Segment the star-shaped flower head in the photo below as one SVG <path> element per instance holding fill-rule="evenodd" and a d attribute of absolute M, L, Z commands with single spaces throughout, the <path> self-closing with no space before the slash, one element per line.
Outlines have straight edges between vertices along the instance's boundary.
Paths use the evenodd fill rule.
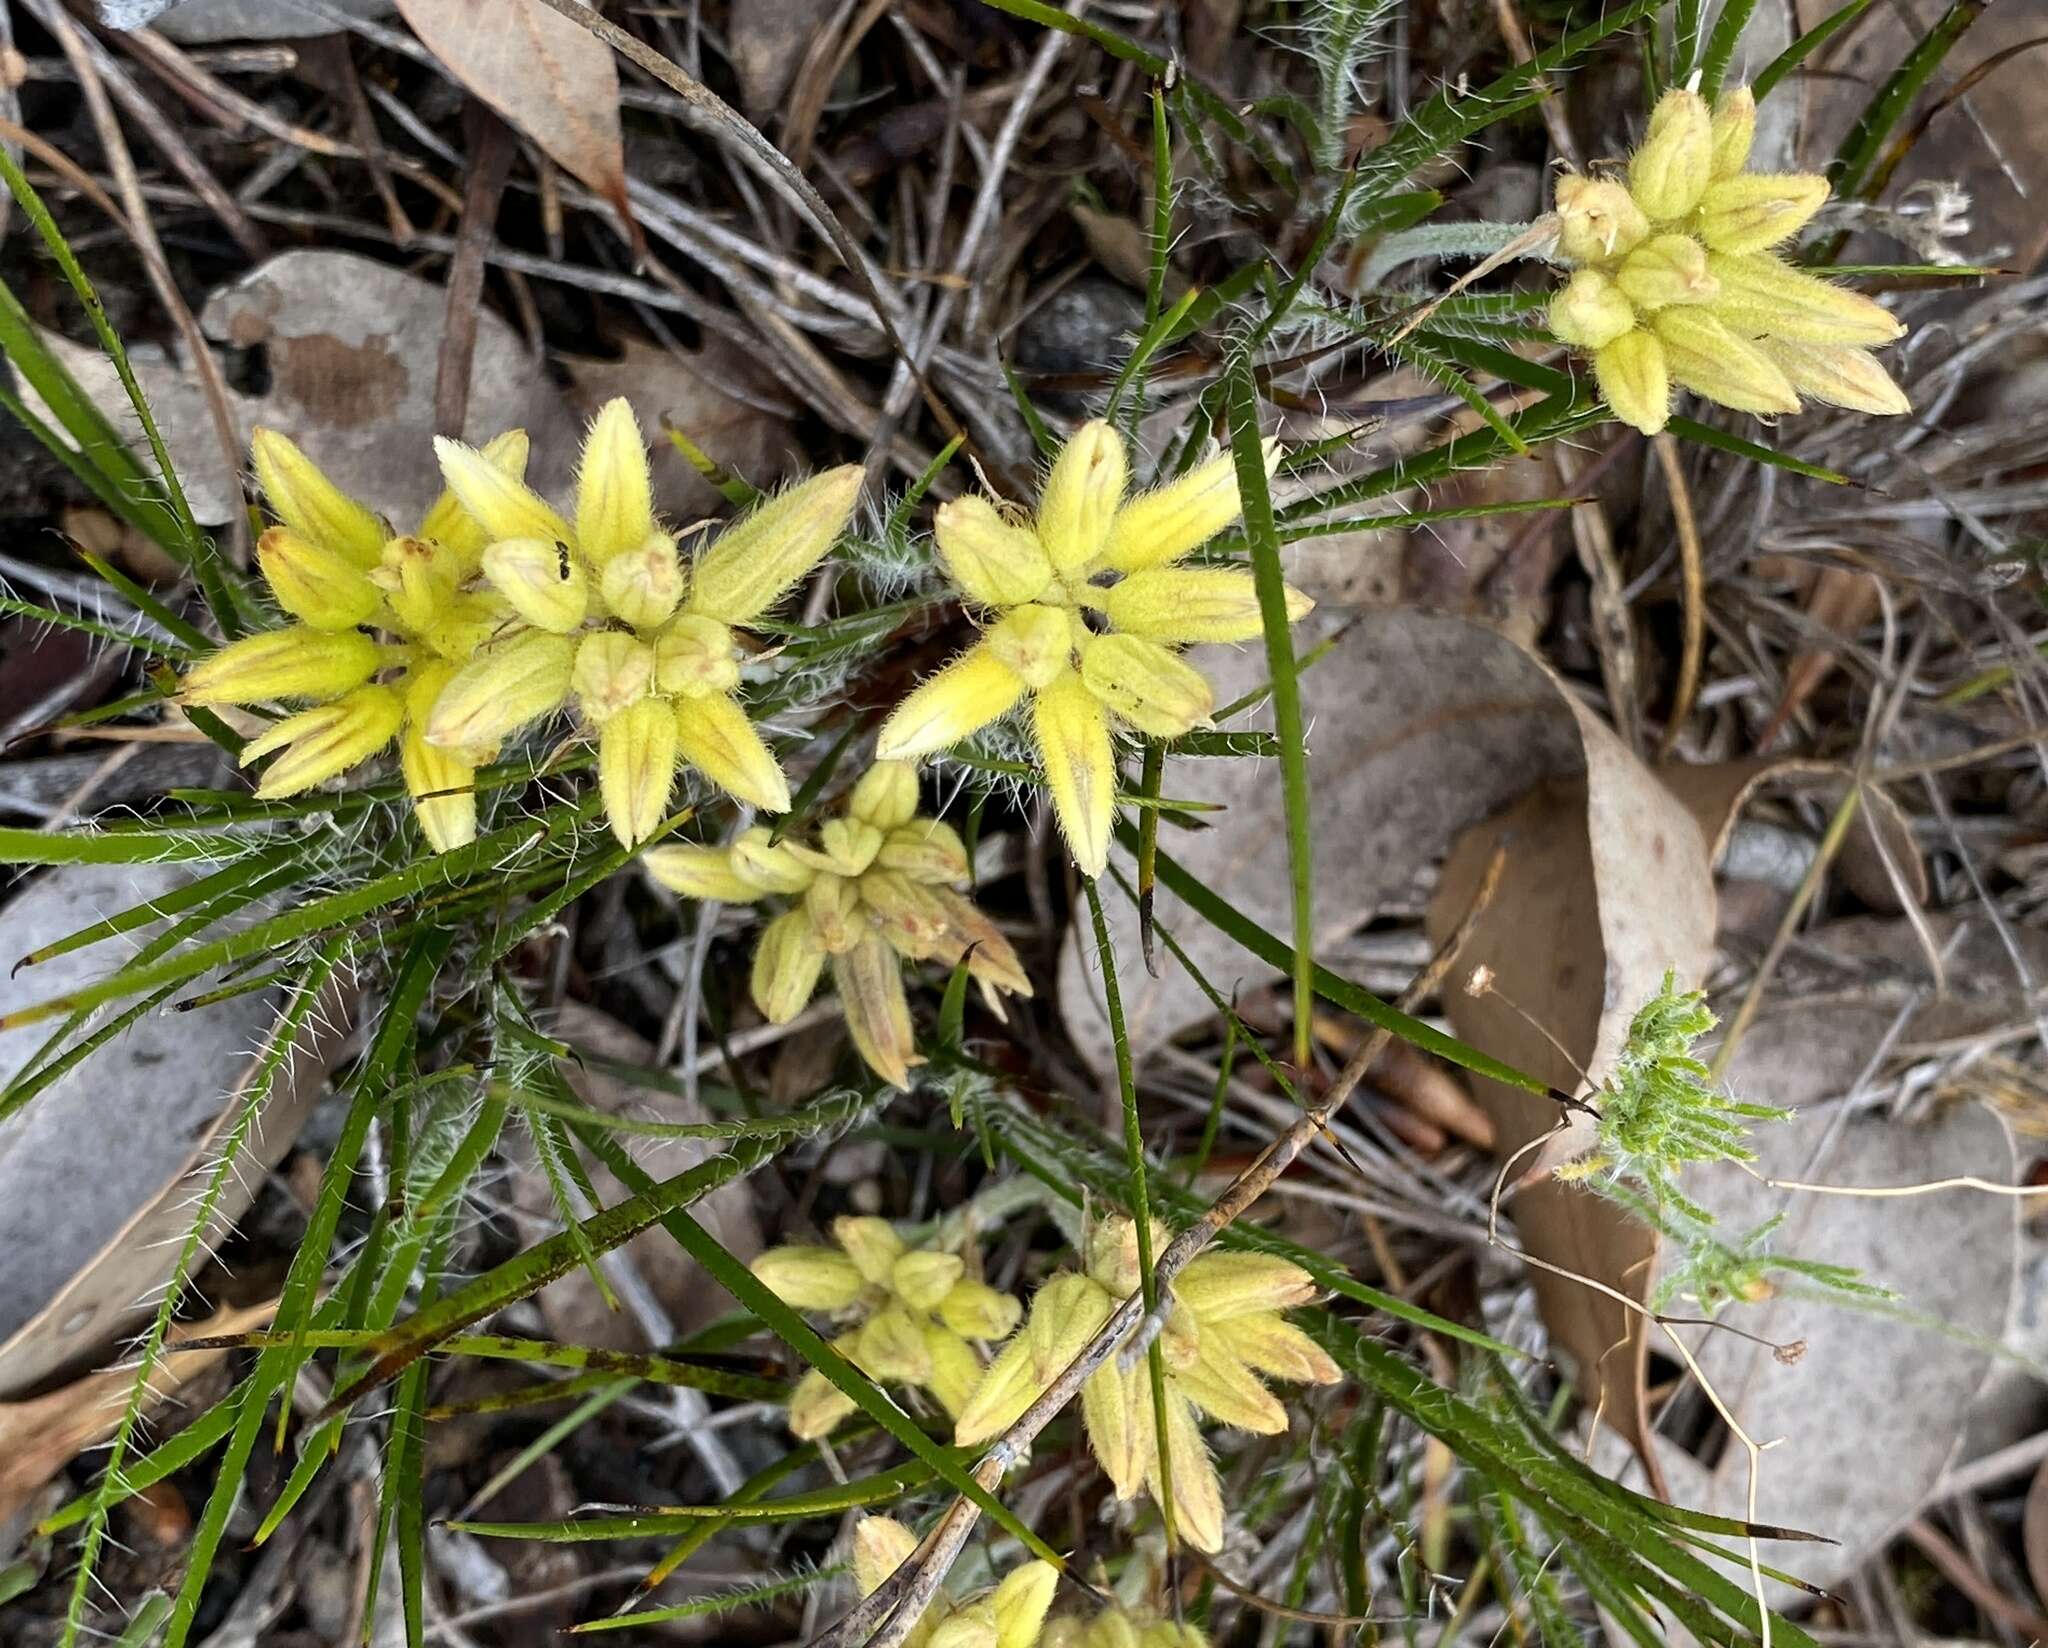
<path fill-rule="evenodd" d="M 908 1247 L 886 1220 L 868 1217 L 840 1217 L 832 1225 L 833 1246 L 784 1245 L 766 1251 L 753 1262 L 754 1274 L 788 1306 L 829 1315 L 844 1326 L 832 1346 L 873 1380 L 929 1390 L 950 1417 L 957 1416 L 981 1377 L 983 1363 L 974 1345 L 1000 1339 L 1014 1328 L 1022 1312 L 1017 1299 L 967 1275 L 967 1262 L 960 1254 Z M 855 1410 L 855 1404 L 819 1372 L 811 1369 L 798 1383 L 789 1406 L 790 1429 L 802 1441 L 825 1436 Z"/>
<path fill-rule="evenodd" d="M 1224 454 L 1153 490 L 1128 497 L 1129 461 L 1123 438 L 1108 422 L 1085 423 L 1058 453 L 1033 517 L 977 495 L 941 505 L 935 520 L 938 553 L 962 595 L 991 619 L 978 643 L 911 693 L 883 725 L 878 745 L 883 757 L 915 759 L 949 747 L 1029 699 L 1029 728 L 1069 850 L 1084 875 L 1098 876 L 1106 865 L 1117 779 L 1110 731 L 1120 725 L 1154 738 L 1175 738 L 1206 722 L 1214 700 L 1208 680 L 1178 654 L 1186 644 L 1251 640 L 1263 627 L 1252 573 L 1240 569 L 1176 565 L 1241 515 L 1235 463 Z M 1313 602 L 1289 589 L 1289 619 L 1305 617 Z"/>
<path fill-rule="evenodd" d="M 761 617 L 825 556 L 852 516 L 862 477 L 857 465 L 828 470 L 756 506 L 686 568 L 675 539 L 656 518 L 647 451 L 629 402 L 620 397 L 600 410 L 583 445 L 573 523 L 528 487 L 462 443 L 438 438 L 435 447 L 450 488 L 486 531 L 482 576 L 525 623 L 502 635 L 447 685 L 429 717 L 428 742 L 448 747 L 503 737 L 573 700 L 584 724 L 598 739 L 601 790 L 612 828 L 628 848 L 645 839 L 664 818 L 678 763 L 688 763 L 724 791 L 767 812 L 786 811 L 790 797 L 786 778 L 737 699 L 741 652 L 733 631 Z"/>
<path fill-rule="evenodd" d="M 1058 1583 L 1058 1571 L 1045 1561 L 1031 1560 L 1010 1571 L 994 1588 L 957 1601 L 940 1591 L 904 1639 L 905 1648 L 1037 1648 Z M 918 1537 L 903 1523 L 885 1516 L 865 1516 L 854 1529 L 852 1562 L 857 1589 L 863 1597 L 874 1594 L 917 1549 Z"/>
<path fill-rule="evenodd" d="M 941 821 L 917 815 L 918 779 L 912 764 L 876 762 L 848 794 L 842 813 L 823 822 L 812 841 L 775 841 L 765 827 L 747 829 L 730 847 L 664 845 L 647 852 L 645 866 L 664 886 L 690 897 L 745 904 L 776 895 L 793 906 L 765 926 L 755 952 L 751 983 L 754 1002 L 771 1023 L 789 1023 L 810 1000 L 828 960 L 853 1043 L 871 1069 L 898 1087 L 908 1087 L 910 1069 L 919 1064 L 900 964 L 931 959 L 952 967 L 965 960 L 991 1008 L 1002 1017 L 1001 992 L 1031 996 L 1031 984 L 1007 938 L 957 888 L 968 879 L 969 861 L 959 835 Z"/>
<path fill-rule="evenodd" d="M 1904 414 L 1910 403 L 1869 351 L 1904 334 L 1903 324 L 1875 301 L 1790 266 L 1774 251 L 1798 233 L 1828 200 L 1829 183 L 1819 174 L 1769 174 L 1746 171 L 1755 125 L 1755 98 L 1739 87 L 1709 104 L 1696 92 L 1675 88 L 1658 100 L 1645 139 L 1629 161 L 1626 179 L 1566 173 L 1555 187 L 1558 257 L 1576 271 L 1550 305 L 1550 327 L 1558 340 L 1591 353 L 1598 387 L 1617 417 L 1649 435 L 1663 430 L 1670 416 L 1673 384 L 1736 410 L 1762 415 L 1799 411 L 1801 397 L 1872 414 Z"/>
<path fill-rule="evenodd" d="M 1306 1270 L 1274 1256 L 1213 1251 L 1190 1262 L 1171 1285 L 1171 1309 L 1160 1337 L 1166 1384 L 1166 1446 L 1176 1524 L 1182 1536 L 1205 1553 L 1220 1550 L 1224 1528 L 1221 1485 L 1199 1431 L 1198 1413 L 1255 1434 L 1280 1434 L 1288 1428 L 1287 1413 L 1260 1378 L 1333 1384 L 1341 1375 L 1327 1354 L 1281 1313 L 1314 1297 L 1316 1286 Z M 1135 1223 L 1111 1216 L 1089 1234 L 1083 1271 L 1055 1274 L 1035 1295 L 1027 1325 L 997 1356 L 956 1423 L 955 1442 L 966 1447 L 999 1436 L 1052 1383 L 1140 1284 Z M 1086 1434 L 1120 1501 L 1144 1491 L 1160 1500 L 1159 1446 L 1147 1363 L 1141 1361 L 1126 1373 L 1114 1356 L 1087 1379 L 1081 1390 Z"/>
<path fill-rule="evenodd" d="M 295 622 L 233 642 L 200 662 L 181 681 L 180 701 L 195 705 L 251 705 L 293 698 L 313 706 L 281 719 L 244 745 L 242 765 L 274 754 L 256 793 L 267 800 L 299 794 L 352 769 L 398 739 L 403 773 L 422 832 L 437 852 L 475 839 L 474 769 L 496 756 L 495 739 L 479 738 L 445 747 L 426 742 L 425 718 L 441 688 L 507 614 L 497 596 L 464 589 L 479 567 L 485 533 L 451 492 L 444 491 L 414 533 L 394 536 L 377 514 L 339 489 L 288 437 L 259 427 L 252 438 L 253 467 L 275 521 L 256 545 L 260 568 L 276 602 Z M 512 430 L 483 447 L 478 461 L 516 484 L 527 463 L 525 432 Z"/>

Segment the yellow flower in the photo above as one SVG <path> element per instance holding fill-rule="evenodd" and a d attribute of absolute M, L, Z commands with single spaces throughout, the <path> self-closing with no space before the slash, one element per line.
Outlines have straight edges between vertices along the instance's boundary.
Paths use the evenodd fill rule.
<path fill-rule="evenodd" d="M 1119 723 L 1152 737 L 1173 738 L 1206 723 L 1214 699 L 1207 680 L 1176 654 L 1185 644 L 1253 639 L 1262 627 L 1252 573 L 1226 568 L 1187 569 L 1174 565 L 1240 516 L 1234 461 L 1225 454 L 1162 486 L 1128 497 L 1128 457 L 1121 435 L 1098 420 L 1079 429 L 1051 466 L 1034 518 L 976 496 L 949 501 L 936 514 L 938 555 L 966 600 L 994 615 L 979 642 L 912 692 L 882 727 L 878 749 L 885 758 L 913 760 L 949 747 L 1029 699 L 1029 728 L 1068 847 L 1082 873 L 1094 878 L 1105 868 L 1117 783 L 1111 728 Z M 1290 589 L 1289 619 L 1304 617 L 1313 603 Z"/>
<path fill-rule="evenodd" d="M 807 1005 L 828 963 L 852 1039 L 869 1068 L 898 1087 L 908 1087 L 910 1069 L 919 1064 L 900 967 L 903 960 L 966 964 L 999 1018 L 1002 992 L 1031 996 L 1031 984 L 1007 938 L 956 888 L 968 879 L 969 863 L 958 834 L 939 820 L 917 816 L 917 772 L 908 762 L 876 762 L 848 794 L 844 812 L 821 823 L 813 841 L 776 843 L 765 827 L 748 829 L 728 848 L 678 844 L 655 847 L 644 856 L 647 869 L 664 885 L 689 897 L 744 904 L 774 895 L 799 901 L 765 926 L 756 948 L 750 985 L 756 1005 L 771 1022 L 786 1023 Z"/>
<path fill-rule="evenodd" d="M 573 523 L 522 483 L 459 442 L 437 439 L 436 450 L 450 488 L 485 532 L 481 575 L 530 627 L 478 658 L 450 684 L 426 731 L 429 744 L 461 743 L 483 725 L 502 736 L 571 700 L 599 745 L 600 779 L 607 815 L 622 845 L 633 847 L 652 833 L 665 813 L 678 762 L 686 762 L 732 796 L 769 812 L 787 811 L 791 794 L 780 767 L 737 701 L 740 649 L 734 630 L 760 618 L 824 557 L 851 517 L 862 477 L 857 465 L 827 471 L 757 506 L 686 569 L 675 539 L 655 517 L 647 452 L 631 407 L 622 397 L 601 408 L 586 438 L 580 462 Z"/>
<path fill-rule="evenodd" d="M 1260 1254 L 1215 1251 L 1191 1261 L 1172 1284 L 1170 1311 L 1160 1338 L 1166 1385 L 1166 1447 L 1176 1525 L 1194 1547 L 1213 1554 L 1222 1545 L 1223 1507 L 1220 1481 L 1200 1435 L 1198 1413 L 1259 1435 L 1285 1432 L 1288 1416 L 1260 1377 L 1311 1383 L 1335 1383 L 1340 1371 L 1313 1340 L 1283 1319 L 1283 1310 L 1310 1301 L 1316 1290 L 1309 1274 L 1287 1261 Z M 999 1436 L 1057 1378 L 1140 1283 L 1135 1224 L 1114 1216 L 1098 1226 L 1087 1241 L 1084 1270 L 1058 1274 L 1040 1288 L 1023 1331 L 998 1353 L 955 1425 L 955 1442 L 965 1447 Z M 1081 1393 L 1086 1434 L 1119 1499 L 1160 1494 L 1160 1448 L 1148 1368 L 1143 1360 L 1126 1372 L 1113 1357 L 1087 1379 Z"/>
<path fill-rule="evenodd" d="M 1904 327 L 1879 303 L 1791 266 L 1773 253 L 1808 224 L 1828 199 L 1828 183 L 1818 174 L 1769 174 L 1746 171 L 1756 120 L 1754 96 L 1738 87 L 1708 106 L 1696 92 L 1674 89 L 1659 99 L 1644 140 L 1629 161 L 1626 181 L 1566 173 L 1556 185 L 1557 255 L 1574 273 L 1550 306 L 1550 329 L 1560 342 L 1591 352 L 1601 395 L 1618 418 L 1650 435 L 1665 428 L 1674 384 L 1735 410 L 1767 415 L 1800 410 L 1800 395 L 1875 414 L 1904 413 L 1910 403 L 1867 350 L 1903 336 Z"/>
<path fill-rule="evenodd" d="M 249 705 L 301 698 L 314 707 L 280 719 L 244 747 L 244 766 L 274 754 L 256 793 L 264 799 L 290 797 L 332 780 L 398 741 L 402 772 L 423 834 L 437 853 L 475 838 L 474 769 L 495 757 L 497 734 L 486 729 L 443 748 L 427 744 L 424 721 L 441 689 L 490 633 L 511 616 L 502 600 L 461 587 L 477 570 L 484 534 L 451 492 L 443 492 L 413 535 L 393 535 L 368 508 L 341 491 L 288 437 L 260 428 L 252 437 L 252 463 L 277 522 L 261 534 L 257 561 L 275 600 L 297 623 L 233 642 L 195 665 L 181 681 L 180 699 L 194 705 Z M 515 484 L 528 459 L 526 435 L 515 430 L 492 441 L 477 457 L 483 467 Z"/>
<path fill-rule="evenodd" d="M 1010 1572 L 992 1589 L 957 1602 L 940 1591 L 904 1640 L 907 1648 L 1038 1648 L 1059 1575 L 1049 1563 L 1033 1559 Z M 904 1524 L 885 1516 L 865 1516 L 854 1530 L 852 1563 L 857 1587 L 863 1597 L 873 1594 L 917 1550 L 917 1536 Z"/>
<path fill-rule="evenodd" d="M 1041 1648 L 1210 1648 L 1208 1636 L 1196 1627 L 1167 1618 L 1150 1609 L 1129 1609 L 1114 1603 L 1085 1622 L 1078 1618 L 1063 1618 L 1048 1624 L 1040 1640 Z"/>
<path fill-rule="evenodd" d="M 974 1344 L 1002 1338 L 1015 1326 L 1022 1310 L 1017 1300 L 966 1274 L 967 1262 L 960 1254 L 909 1248 L 886 1220 L 841 1216 L 832 1225 L 833 1246 L 785 1245 L 765 1251 L 751 1265 L 755 1275 L 787 1305 L 833 1317 L 842 1327 L 833 1347 L 873 1380 L 929 1390 L 949 1416 L 956 1416 L 981 1377 L 982 1363 Z M 823 1437 L 854 1411 L 854 1403 L 818 1371 L 805 1373 L 791 1396 L 789 1420 L 792 1431 L 801 1441 Z"/>

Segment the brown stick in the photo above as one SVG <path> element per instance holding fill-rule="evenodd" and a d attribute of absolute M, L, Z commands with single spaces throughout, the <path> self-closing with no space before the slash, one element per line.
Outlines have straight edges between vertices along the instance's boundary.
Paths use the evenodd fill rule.
<path fill-rule="evenodd" d="M 438 433 L 457 439 L 461 436 L 467 410 L 487 252 L 494 233 L 500 200 L 515 147 L 504 121 L 478 101 L 471 98 L 467 114 L 469 161 L 457 246 L 448 274 L 444 326 L 439 353 L 435 392 L 435 425 Z"/>

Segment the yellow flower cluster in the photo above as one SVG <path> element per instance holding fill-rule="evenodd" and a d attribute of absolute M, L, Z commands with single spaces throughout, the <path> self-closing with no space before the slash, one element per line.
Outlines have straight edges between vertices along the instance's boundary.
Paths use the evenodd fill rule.
<path fill-rule="evenodd" d="M 1649 435 L 1668 423 L 1674 384 L 1735 410 L 1761 415 L 1797 412 L 1802 397 L 1873 414 L 1904 414 L 1910 403 L 1869 351 L 1904 334 L 1902 324 L 1877 302 L 1793 267 L 1774 252 L 1805 226 L 1829 197 L 1828 183 L 1820 175 L 1755 173 L 1746 170 L 1756 119 L 1754 98 L 1745 87 L 1724 93 L 1711 108 L 1697 92 L 1679 89 L 1663 94 L 1623 179 L 1568 173 L 1556 185 L 1557 254 L 1575 270 L 1549 308 L 1549 328 L 1561 342 L 1590 352 L 1601 394 L 1618 418 Z"/>
<path fill-rule="evenodd" d="M 957 1602 L 941 1593 L 932 1602 L 904 1640 L 906 1648 L 1038 1648 L 1058 1581 L 1058 1571 L 1045 1561 L 1033 1560 L 1018 1566 L 989 1591 Z M 913 1554 L 919 1541 L 906 1525 L 886 1516 L 865 1516 L 853 1533 L 853 1568 L 857 1587 L 863 1597 L 873 1594 Z"/>
<path fill-rule="evenodd" d="M 840 1217 L 831 1226 L 835 1246 L 787 1245 L 767 1250 L 753 1262 L 754 1275 L 791 1308 L 826 1314 L 845 1324 L 832 1347 L 874 1380 L 929 1390 L 950 1417 L 957 1417 L 982 1376 L 982 1362 L 973 1344 L 1000 1340 L 1016 1326 L 1022 1310 L 1017 1299 L 969 1276 L 962 1255 L 927 1249 L 911 1250 L 887 1221 L 869 1217 Z M 826 1435 L 854 1411 L 854 1403 L 814 1369 L 801 1378 L 790 1400 L 789 1427 L 800 1440 L 811 1440 Z"/>
<path fill-rule="evenodd" d="M 789 1023 L 811 999 L 827 961 L 852 1039 L 869 1068 L 897 1087 L 908 1087 L 910 1069 L 924 1062 L 916 1053 L 900 960 L 966 963 L 992 1009 L 1002 1017 L 1001 991 L 1031 996 L 1030 982 L 1006 937 L 956 888 L 968 878 L 968 857 L 958 834 L 940 820 L 917 816 L 918 780 L 914 765 L 881 760 L 851 789 L 843 812 L 820 825 L 813 841 L 781 840 L 759 826 L 743 831 L 730 847 L 679 845 L 652 847 L 644 859 L 655 879 L 685 896 L 746 904 L 771 896 L 792 900 L 792 907 L 766 925 L 758 941 L 750 983 L 755 1004 L 771 1023 Z"/>
<path fill-rule="evenodd" d="M 1281 1313 L 1311 1300 L 1317 1289 L 1308 1273 L 1288 1261 L 1261 1254 L 1213 1251 L 1190 1262 L 1172 1284 L 1171 1308 L 1160 1337 L 1165 1374 L 1165 1443 L 1175 1520 L 1181 1535 L 1196 1548 L 1213 1554 L 1223 1543 L 1222 1484 L 1200 1435 L 1197 1413 L 1256 1434 L 1281 1434 L 1288 1428 L 1287 1413 L 1260 1377 L 1315 1384 L 1337 1382 L 1340 1372 L 1325 1352 Z M 1025 1328 L 1000 1351 L 956 1420 L 955 1441 L 963 1447 L 990 1440 L 1011 1426 L 1096 1335 L 1121 1303 L 1140 1288 L 1136 1225 L 1127 1218 L 1110 1217 L 1090 1232 L 1082 1271 L 1056 1274 L 1037 1291 Z M 1122 1501 L 1143 1491 L 1160 1501 L 1160 1450 L 1148 1366 L 1142 1361 L 1125 1371 L 1113 1357 L 1087 1379 L 1080 1392 L 1088 1442 Z"/>
<path fill-rule="evenodd" d="M 1241 515 L 1235 463 L 1224 454 L 1153 490 L 1128 497 L 1129 459 L 1122 436 L 1104 421 L 1084 425 L 1056 456 L 1032 517 L 977 495 L 949 501 L 936 512 L 937 552 L 962 595 L 989 618 L 977 644 L 911 693 L 882 726 L 878 745 L 882 757 L 915 759 L 949 747 L 1030 699 L 1029 730 L 1071 855 L 1083 874 L 1095 878 L 1105 868 L 1117 790 L 1112 725 L 1157 738 L 1174 738 L 1206 723 L 1214 701 L 1209 681 L 1178 654 L 1186 644 L 1248 640 L 1262 633 L 1254 576 L 1248 571 L 1175 565 Z M 1288 590 L 1288 618 L 1298 620 L 1313 607 L 1306 595 Z"/>
<path fill-rule="evenodd" d="M 228 644 L 196 665 L 181 682 L 181 701 L 194 706 L 247 706 L 287 699 L 307 700 L 312 707 L 282 718 L 244 745 L 243 765 L 275 754 L 255 793 L 266 800 L 294 796 L 340 775 L 399 740 L 402 770 L 422 831 L 437 852 L 465 844 L 475 837 L 474 771 L 497 754 L 495 736 L 451 741 L 429 738 L 428 719 L 443 688 L 510 612 L 490 591 L 473 588 L 486 547 L 486 532 L 450 491 L 444 492 L 413 533 L 394 535 L 369 509 L 340 491 L 287 437 L 259 428 L 251 441 L 254 468 L 277 521 L 257 541 L 258 563 L 277 603 L 296 622 Z M 524 473 L 529 449 L 525 434 L 514 430 L 489 443 L 477 460 L 514 485 Z"/>

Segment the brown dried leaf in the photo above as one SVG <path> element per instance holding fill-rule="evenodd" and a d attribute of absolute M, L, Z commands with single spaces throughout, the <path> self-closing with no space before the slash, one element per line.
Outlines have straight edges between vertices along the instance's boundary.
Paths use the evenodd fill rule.
<path fill-rule="evenodd" d="M 89 1374 L 39 1396 L 19 1402 L 0 1402 L 0 1525 L 4 1523 L 71 1460 L 113 1434 L 135 1380 L 135 1369 L 116 1367 Z M 227 1355 L 224 1348 L 165 1355 L 151 1374 L 142 1410 L 144 1417 Z M 195 1337 L 230 1336 L 260 1328 L 275 1314 L 276 1299 L 252 1307 L 223 1309 L 202 1322 L 172 1325 L 170 1344 Z"/>
<path fill-rule="evenodd" d="M 611 203 L 634 240 L 638 237 L 627 195 L 617 69 L 611 49 L 581 26 L 535 0 L 398 0 L 398 10 L 419 38 L 464 87 L 530 137 L 559 166 Z"/>

